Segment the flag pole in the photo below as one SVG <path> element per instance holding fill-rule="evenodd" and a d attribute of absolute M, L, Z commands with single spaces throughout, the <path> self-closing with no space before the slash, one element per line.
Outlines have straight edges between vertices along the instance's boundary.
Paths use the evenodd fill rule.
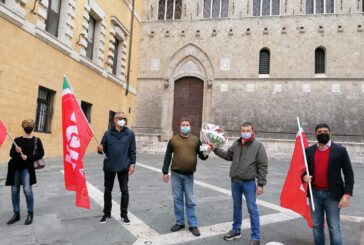
<path fill-rule="evenodd" d="M 99 141 L 100 142 L 97 138 L 94 131 L 89 123 L 89 122 L 83 112 L 81 108 L 80 109 L 82 112 L 82 114 L 85 120 L 89 126 L 90 129 L 93 135 L 94 140 L 96 141 L 97 145 L 100 145 Z M 68 80 L 66 75 L 64 73 L 64 78 L 66 78 L 67 82 L 68 82 L 72 92 L 74 95 L 76 99 L 76 95 L 73 90 L 69 80 Z M 77 104 L 79 105 L 78 102 Z"/>
<path fill-rule="evenodd" d="M 7 132 L 7 135 L 15 146 L 19 148 L 19 147 L 14 140 L 7 131 L 6 134 Z M 24 155 L 21 151 L 20 154 L 21 156 L 25 156 Z"/>
<path fill-rule="evenodd" d="M 299 132 L 302 150 L 303 150 L 304 161 L 307 175 L 310 175 L 309 172 L 307 161 L 306 154 L 303 142 L 302 131 L 301 129 L 299 117 L 297 115 L 297 120 Z M 308 182 L 309 188 L 310 198 L 313 212 L 314 210 L 315 212 L 315 207 L 313 199 L 312 189 L 311 182 Z"/>

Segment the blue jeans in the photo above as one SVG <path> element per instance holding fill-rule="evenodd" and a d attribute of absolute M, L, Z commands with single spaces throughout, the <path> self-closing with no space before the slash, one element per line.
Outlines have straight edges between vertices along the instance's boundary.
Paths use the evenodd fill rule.
<path fill-rule="evenodd" d="M 185 224 L 185 219 L 184 210 L 186 207 L 186 214 L 188 221 L 189 227 L 197 227 L 198 225 L 196 214 L 196 206 L 193 195 L 193 182 L 194 178 L 193 175 L 187 175 L 181 174 L 171 171 L 172 192 L 174 204 L 174 209 L 176 220 L 176 224 L 183 225 Z"/>
<path fill-rule="evenodd" d="M 23 189 L 26 199 L 27 206 L 28 212 L 33 212 L 34 199 L 32 190 L 32 186 L 30 185 L 30 181 L 28 169 L 24 169 L 22 170 L 16 170 L 14 180 L 15 178 L 15 185 L 11 186 L 12 202 L 14 212 L 20 212 L 20 187 L 21 183 L 23 185 Z"/>
<path fill-rule="evenodd" d="M 250 215 L 251 231 L 251 240 L 260 240 L 260 225 L 259 214 L 258 209 L 256 203 L 256 185 L 255 180 L 241 181 L 243 180 L 231 180 L 231 187 L 234 207 L 233 212 L 233 220 L 232 229 L 236 232 L 241 233 L 242 215 L 242 195 L 244 194 L 246 200 L 248 211 Z"/>
<path fill-rule="evenodd" d="M 340 228 L 340 208 L 338 208 L 339 201 L 336 201 L 332 199 L 328 191 L 318 190 L 313 190 L 314 203 L 315 207 L 315 211 L 312 211 L 313 229 L 313 233 L 315 245 L 325 245 L 324 221 L 324 217 L 325 213 L 328 226 L 330 239 L 330 245 L 342 245 L 342 240 Z"/>

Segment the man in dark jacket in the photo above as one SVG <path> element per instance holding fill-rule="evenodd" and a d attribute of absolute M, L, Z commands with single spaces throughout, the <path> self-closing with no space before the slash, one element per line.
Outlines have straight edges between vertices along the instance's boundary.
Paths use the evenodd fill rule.
<path fill-rule="evenodd" d="M 136 159 L 136 151 L 135 136 L 132 130 L 125 126 L 126 124 L 126 116 L 124 112 L 117 112 L 114 117 L 114 127 L 105 132 L 100 145 L 97 148 L 98 152 L 102 154 L 104 152 L 106 155 L 103 165 L 105 190 L 104 195 L 104 214 L 99 223 L 105 223 L 111 218 L 112 200 L 112 193 L 115 177 L 117 175 L 121 192 L 120 214 L 125 224 L 129 224 L 130 221 L 127 215 L 127 210 L 129 201 L 128 184 L 129 175 L 134 174 Z"/>
<path fill-rule="evenodd" d="M 266 177 L 268 170 L 268 161 L 264 145 L 255 139 L 253 124 L 249 122 L 245 122 L 240 125 L 240 131 L 241 137 L 236 141 L 232 145 L 227 151 L 217 148 L 214 151 L 215 154 L 224 159 L 232 162 L 230 170 L 231 186 L 234 209 L 233 210 L 233 220 L 232 229 L 224 235 L 224 240 L 232 240 L 241 237 L 242 211 L 242 195 L 244 194 L 250 216 L 251 230 L 251 239 L 249 245 L 260 245 L 260 225 L 259 214 L 256 202 L 256 195 L 262 194 L 264 189 L 263 188 L 266 184 Z"/>
<path fill-rule="evenodd" d="M 198 137 L 190 134 L 191 128 L 191 124 L 189 119 L 183 118 L 180 121 L 180 134 L 175 135 L 169 140 L 164 160 L 164 164 L 162 169 L 163 175 L 163 181 L 167 183 L 170 179 L 168 174 L 170 165 L 172 160 L 171 170 L 172 190 L 174 209 L 176 220 L 176 224 L 172 226 L 171 231 L 174 232 L 185 228 L 185 209 L 188 221 L 189 229 L 193 235 L 200 236 L 200 232 L 198 228 L 198 223 L 196 215 L 196 206 L 193 195 L 193 183 L 194 179 L 193 174 L 196 170 L 197 160 L 197 156 L 204 161 L 209 157 L 200 150 L 201 143 Z"/>
<path fill-rule="evenodd" d="M 330 139 L 330 127 L 326 124 L 317 124 L 315 131 L 318 143 L 311 146 L 306 149 L 307 162 L 310 175 L 305 175 L 302 179 L 306 182 L 312 182 L 313 199 L 316 211 L 312 211 L 313 227 L 313 233 L 315 245 L 325 245 L 324 222 L 324 216 L 326 215 L 331 244 L 336 245 L 343 245 L 340 228 L 340 208 L 349 206 L 349 201 L 353 192 L 354 176 L 350 160 L 346 148 L 334 143 Z M 343 173 L 345 182 L 343 181 L 341 172 Z"/>

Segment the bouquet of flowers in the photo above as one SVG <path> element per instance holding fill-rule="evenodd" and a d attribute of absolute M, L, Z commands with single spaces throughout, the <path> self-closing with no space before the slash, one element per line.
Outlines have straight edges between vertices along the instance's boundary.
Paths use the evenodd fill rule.
<path fill-rule="evenodd" d="M 209 145 L 213 148 L 219 147 L 223 145 L 227 142 L 227 138 L 225 135 L 224 131 L 218 126 L 213 124 L 203 123 L 201 133 L 201 142 L 203 143 L 202 147 L 203 146 L 201 150 L 206 152 L 208 148 L 208 144 Z"/>

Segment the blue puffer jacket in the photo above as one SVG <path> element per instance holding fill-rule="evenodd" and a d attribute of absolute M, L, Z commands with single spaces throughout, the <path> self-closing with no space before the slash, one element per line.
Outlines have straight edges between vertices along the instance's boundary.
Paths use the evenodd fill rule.
<path fill-rule="evenodd" d="M 127 171 L 130 165 L 136 163 L 136 149 L 135 136 L 133 131 L 126 127 L 124 127 L 122 131 L 118 132 L 113 126 L 113 128 L 105 132 L 101 142 L 103 146 L 104 152 L 106 155 L 104 162 L 103 170 L 107 172 L 112 172 Z"/>

